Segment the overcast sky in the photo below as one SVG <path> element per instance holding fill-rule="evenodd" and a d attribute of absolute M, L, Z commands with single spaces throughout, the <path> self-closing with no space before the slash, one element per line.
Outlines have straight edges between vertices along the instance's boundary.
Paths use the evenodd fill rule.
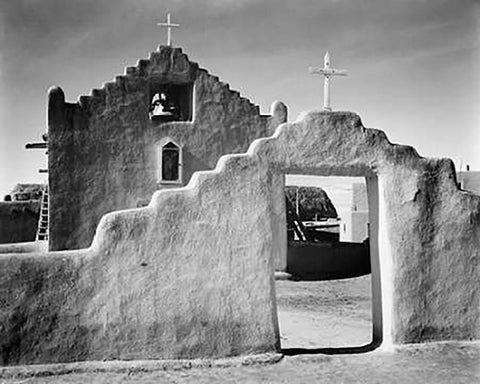
<path fill-rule="evenodd" d="M 172 32 L 174 45 L 182 47 L 191 59 L 218 76 L 267 112 L 272 101 L 279 99 L 288 104 L 291 122 L 303 111 L 322 107 L 322 78 L 308 73 L 308 66 L 322 64 L 325 51 L 330 50 L 334 67 L 349 70 L 349 76 L 332 79 L 332 105 L 335 110 L 348 110 L 358 113 L 366 126 L 383 129 L 393 142 L 412 145 L 424 156 L 453 158 L 458 166 L 462 163 L 480 171 L 480 35 L 479 31 L 480 3 L 472 0 L 170 0 L 0 0 L 0 193 L 4 194 L 17 182 L 39 181 L 43 177 L 36 172 L 43 166 L 45 158 L 41 151 L 24 150 L 25 143 L 39 140 L 46 127 L 46 98 L 48 88 L 53 85 L 61 86 L 70 102 L 122 74 L 125 66 L 134 64 L 166 40 L 166 32 L 155 24 L 165 19 L 167 11 L 172 12 L 172 21 L 181 23 L 181 28 Z"/>

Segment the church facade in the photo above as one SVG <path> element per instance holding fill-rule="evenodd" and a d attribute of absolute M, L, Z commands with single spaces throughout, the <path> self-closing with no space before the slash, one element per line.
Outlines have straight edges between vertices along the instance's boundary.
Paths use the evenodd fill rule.
<path fill-rule="evenodd" d="M 48 110 L 49 226 L 49 250 L 80 249 L 90 245 L 100 218 L 107 212 L 147 206 L 155 190 L 181 187 L 187 184 L 195 171 L 214 169 L 219 158 L 224 154 L 245 152 L 254 139 L 271 135 L 279 124 L 287 121 L 286 106 L 279 102 L 273 103 L 271 115 L 262 115 L 258 107 L 189 59 L 179 48 L 161 46 L 146 59 L 139 60 L 136 66 L 126 68 L 126 73 L 105 84 L 101 89 L 93 89 L 90 96 L 81 96 L 77 103 L 66 102 L 62 89 L 56 87 L 49 90 Z"/>

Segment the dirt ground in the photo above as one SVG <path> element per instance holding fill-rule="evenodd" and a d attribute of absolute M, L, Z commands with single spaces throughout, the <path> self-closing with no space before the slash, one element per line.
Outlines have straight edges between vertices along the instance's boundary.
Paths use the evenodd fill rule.
<path fill-rule="evenodd" d="M 203 368 L 197 368 L 161 371 L 130 370 L 125 372 L 83 373 L 43 377 L 0 379 L 0 384 L 14 383 L 19 384 L 62 383 L 67 384 L 93 383 L 97 384 L 130 383 L 146 384 L 155 383 L 303 383 L 444 383 L 480 383 L 480 343 L 434 343 L 400 348 L 392 352 L 379 350 L 358 354 L 307 354 L 285 357 L 276 364 Z M 282 348 L 354 347 L 368 344 L 371 340 L 371 309 L 370 276 L 360 278 L 325 282 L 309 282 L 277 281 L 276 286 Z"/>
<path fill-rule="evenodd" d="M 356 347 L 368 344 L 372 341 L 372 329 L 371 288 L 370 275 L 357 278 L 315 282 L 282 280 L 276 282 L 277 306 L 281 337 L 281 348 L 293 348 Z"/>

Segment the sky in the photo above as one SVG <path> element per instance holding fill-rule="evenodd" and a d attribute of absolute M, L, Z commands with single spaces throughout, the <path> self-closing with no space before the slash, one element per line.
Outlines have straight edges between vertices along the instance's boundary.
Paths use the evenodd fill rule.
<path fill-rule="evenodd" d="M 288 104 L 290 121 L 295 120 L 300 112 L 322 108 L 323 82 L 321 76 L 308 74 L 308 66 L 323 64 L 323 55 L 330 50 L 332 67 L 349 70 L 349 76 L 332 79 L 332 107 L 336 110 L 354 111 L 360 115 L 365 126 L 385 130 L 391 142 L 413 145 L 422 156 L 452 158 L 458 168 L 470 164 L 472 170 L 480 170 L 480 1 L 469 0 L 165 0 L 0 0 L 0 198 L 18 182 L 39 182 L 44 178 L 37 170 L 44 167 L 46 157 L 42 151 L 25 150 L 25 143 L 39 141 L 46 130 L 46 104 L 48 88 L 54 85 L 62 86 L 68 102 L 75 102 L 82 95 L 123 73 L 126 66 L 135 64 L 166 41 L 166 31 L 156 25 L 171 11 L 173 21 L 182 25 L 173 32 L 173 45 L 182 47 L 189 57 L 259 105 L 263 113 L 267 113 L 274 99 Z"/>

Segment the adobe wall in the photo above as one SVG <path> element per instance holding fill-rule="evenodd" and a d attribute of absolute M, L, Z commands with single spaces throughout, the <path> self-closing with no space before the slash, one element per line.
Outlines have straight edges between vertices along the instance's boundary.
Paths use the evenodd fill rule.
<path fill-rule="evenodd" d="M 364 241 L 369 236 L 368 231 L 368 222 L 369 218 L 368 207 L 368 199 L 366 185 L 362 183 L 353 184 L 352 208 L 351 215 L 351 239 L 350 241 L 359 243 Z"/>
<path fill-rule="evenodd" d="M 0 202 L 0 244 L 10 243 L 29 242 L 35 240 L 39 217 L 39 201 L 32 201 L 24 202 L 17 201 L 13 202 Z"/>
<path fill-rule="evenodd" d="M 29 241 L 12 243 L 8 243 L 0 244 L 0 254 L 21 253 L 44 252 L 48 251 L 48 240 L 40 240 L 38 241 Z"/>
<path fill-rule="evenodd" d="M 82 360 L 217 357 L 276 350 L 279 338 L 275 304 L 272 256 L 274 248 L 271 223 L 268 216 L 272 208 L 268 195 L 272 193 L 267 168 L 262 171 L 249 159 L 238 169 L 230 169 L 220 175 L 213 171 L 196 177 L 187 188 L 162 190 L 146 208 L 111 213 L 102 218 L 92 248 L 86 250 L 53 252 L 46 254 L 0 255 L 0 296 L 4 304 L 0 313 L 0 362 L 4 365 Z M 202 189 L 198 189 L 198 177 L 202 179 Z M 246 200 L 256 204 L 244 204 Z"/>
<path fill-rule="evenodd" d="M 480 338 L 479 264 L 480 248 L 480 197 L 457 189 L 452 161 L 420 158 L 412 147 L 392 145 L 381 131 L 364 128 L 358 116 L 352 113 L 326 113 L 314 112 L 291 124 L 282 124 L 272 137 L 254 141 L 247 154 L 223 156 L 213 171 L 196 172 L 185 188 L 156 191 L 148 207 L 110 213 L 101 219 L 91 248 L 87 250 L 0 256 L 0 325 L 0 354 L 2 364 L 16 364 L 101 359 L 192 358 L 272 351 L 280 347 L 274 289 L 274 260 L 286 254 L 285 230 L 279 231 L 278 219 L 284 203 L 282 178 L 284 174 L 299 173 L 323 175 L 366 176 L 372 227 L 371 249 L 374 337 L 387 345 L 438 340 L 468 340 Z"/>
<path fill-rule="evenodd" d="M 476 194 L 480 194 L 480 171 L 463 171 L 457 173 L 457 179 L 460 185 L 460 188 L 465 190 Z"/>
<path fill-rule="evenodd" d="M 146 60 L 140 60 L 136 67 L 127 67 L 124 75 L 115 77 L 115 82 L 105 83 L 102 89 L 93 89 L 91 96 L 80 96 L 78 103 L 66 103 L 63 91 L 59 88 L 52 88 L 49 93 L 48 109 L 50 214 L 50 249 L 55 250 L 84 248 L 89 246 L 100 218 L 107 212 L 141 206 L 148 202 L 155 191 L 168 186 L 157 184 L 159 141 L 167 136 L 183 147 L 183 184 L 187 183 L 194 171 L 212 169 L 221 155 L 245 151 L 254 139 L 272 134 L 276 126 L 286 121 L 286 110 L 283 104 L 275 104 L 271 116 L 260 114 L 259 107 L 253 104 L 193 62 L 189 61 L 181 49 L 162 46 Z M 149 120 L 150 88 L 153 83 L 165 83 L 174 84 L 193 83 L 193 121 L 162 123 Z"/>
<path fill-rule="evenodd" d="M 286 271 L 296 279 L 305 280 L 326 280 L 351 278 L 360 276 L 371 273 L 370 258 L 370 252 L 368 244 L 364 243 L 359 244 L 342 242 L 324 242 L 320 243 L 296 241 L 292 241 L 288 243 L 287 256 L 287 267 Z"/>

